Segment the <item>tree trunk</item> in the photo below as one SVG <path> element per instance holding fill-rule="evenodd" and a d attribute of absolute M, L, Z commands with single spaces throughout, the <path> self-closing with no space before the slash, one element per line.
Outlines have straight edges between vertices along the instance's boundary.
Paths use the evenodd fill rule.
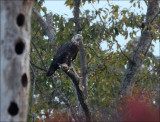
<path fill-rule="evenodd" d="M 30 43 L 31 36 L 30 31 L 30 21 L 33 2 L 32 0 L 20 0 L 16 1 L 12 0 L 2 0 L 1 2 L 0 0 L 1 6 L 0 11 L 1 23 L 0 44 L 1 42 L 0 55 L 0 74 L 1 86 L 0 84 L 1 90 L 1 97 L 0 101 L 1 105 L 0 117 L 0 121 L 20 121 L 18 122 L 26 121 L 27 115 L 29 87 L 30 87 L 29 61 Z"/>
<path fill-rule="evenodd" d="M 84 116 L 82 115 L 85 113 L 85 121 L 90 122 L 91 120 L 91 115 L 88 105 L 89 107 L 88 100 L 88 92 L 87 87 L 88 89 L 87 72 L 86 58 L 86 54 L 83 44 L 83 40 L 80 40 L 79 44 L 80 58 L 80 63 L 82 75 L 81 74 L 82 80 L 79 82 L 81 82 L 80 86 L 82 89 L 80 90 L 79 91 L 83 90 L 82 91 L 83 93 L 84 100 L 79 100 L 81 101 L 85 101 L 85 103 L 81 102 L 81 105 L 79 110 L 80 116 Z M 76 33 L 79 34 L 81 33 L 82 28 L 80 27 L 79 16 L 80 11 L 79 6 L 80 8 L 80 2 L 82 1 L 78 0 L 74 0 L 74 8 L 73 12 L 74 16 L 75 28 Z M 85 112 L 83 113 L 82 111 L 80 110 L 82 110 Z"/>
<path fill-rule="evenodd" d="M 152 34 L 154 33 L 152 29 L 151 31 L 151 24 L 153 27 L 153 23 L 155 23 L 157 18 L 156 18 L 159 12 L 158 0 L 154 0 L 152 1 L 148 1 L 148 7 L 146 17 L 146 21 L 144 29 L 142 32 L 141 37 L 137 46 L 134 51 L 130 61 L 129 62 L 128 67 L 125 72 L 121 85 L 119 92 L 119 96 L 131 95 L 133 90 L 137 75 L 139 71 L 141 66 L 142 66 L 143 62 L 148 51 L 152 42 L 153 37 Z M 157 23 L 158 25 L 158 20 Z"/>

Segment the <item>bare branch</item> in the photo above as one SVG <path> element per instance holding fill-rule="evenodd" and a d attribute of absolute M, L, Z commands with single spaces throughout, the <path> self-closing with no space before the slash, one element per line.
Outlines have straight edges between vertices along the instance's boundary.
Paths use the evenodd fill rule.
<path fill-rule="evenodd" d="M 31 65 L 32 65 L 37 68 L 46 72 L 47 72 L 47 70 L 43 68 L 38 66 L 31 61 L 30 60 Z"/>
<path fill-rule="evenodd" d="M 157 13 L 153 18 L 150 23 L 151 25 L 153 21 L 157 18 L 160 13 L 160 11 L 157 12 Z"/>
<path fill-rule="evenodd" d="M 34 47 L 35 48 L 38 55 L 42 63 L 44 68 L 47 69 L 41 55 L 33 41 L 31 39 L 31 42 Z"/>
<path fill-rule="evenodd" d="M 62 70 L 71 78 L 75 86 L 78 98 L 79 102 L 83 109 L 85 113 L 85 115 L 87 119 L 86 121 L 88 121 L 86 122 L 90 121 L 90 114 L 87 104 L 85 102 L 84 95 L 83 97 L 83 92 L 81 91 L 79 86 L 80 78 L 76 76 L 74 72 L 71 70 L 67 71 L 69 70 L 67 69 Z"/>
<path fill-rule="evenodd" d="M 117 40 L 115 40 L 121 52 L 127 59 L 129 61 L 134 64 L 135 63 L 131 60 L 132 59 L 128 57 L 122 50 L 120 45 Z"/>
<path fill-rule="evenodd" d="M 33 14 L 34 14 L 36 18 L 39 22 L 45 31 L 45 32 L 49 38 L 51 44 L 53 45 L 53 44 L 55 40 L 55 33 L 52 26 L 53 21 L 52 18 L 52 13 L 48 14 L 47 17 L 47 22 L 43 19 L 41 15 L 37 12 L 35 8 L 33 8 Z"/>

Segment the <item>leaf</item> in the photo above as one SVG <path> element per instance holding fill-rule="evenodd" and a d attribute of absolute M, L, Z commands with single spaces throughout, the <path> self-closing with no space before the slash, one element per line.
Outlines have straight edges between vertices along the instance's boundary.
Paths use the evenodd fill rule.
<path fill-rule="evenodd" d="M 153 25 L 150 25 L 151 29 L 152 27 L 153 32 L 156 32 L 157 31 Z"/>
<path fill-rule="evenodd" d="M 126 19 L 126 15 L 124 15 L 123 18 L 124 21 Z"/>
<path fill-rule="evenodd" d="M 80 7 L 82 7 L 82 3 L 80 1 Z"/>
<path fill-rule="evenodd" d="M 131 39 L 132 37 L 133 39 L 133 33 L 129 33 Z"/>
<path fill-rule="evenodd" d="M 144 54 L 140 53 L 139 54 L 144 60 Z"/>
<path fill-rule="evenodd" d="M 102 88 L 104 91 L 107 91 L 107 89 L 106 85 L 103 85 Z"/>
<path fill-rule="evenodd" d="M 110 84 L 109 82 L 106 82 L 106 86 Z"/>
<path fill-rule="evenodd" d="M 149 2 L 153 2 L 153 0 L 149 0 Z"/>
<path fill-rule="evenodd" d="M 126 32 L 125 35 L 125 39 L 129 38 L 128 37 L 128 32 Z"/>
<path fill-rule="evenodd" d="M 137 47 L 135 45 L 132 41 L 132 45 L 135 49 Z"/>
<path fill-rule="evenodd" d="M 118 12 L 114 12 L 114 14 L 116 18 L 117 20 L 119 15 Z"/>
<path fill-rule="evenodd" d="M 48 10 L 47 9 L 46 7 L 43 7 L 42 10 L 44 13 Z"/>
<path fill-rule="evenodd" d="M 109 2 L 109 0 L 107 0 L 109 6 L 111 6 Z"/>
<path fill-rule="evenodd" d="M 70 4 L 70 9 L 72 9 L 74 7 L 73 4 Z"/>
<path fill-rule="evenodd" d="M 104 18 L 106 19 L 108 16 L 108 14 L 106 14 Z"/>
<path fill-rule="evenodd" d="M 136 7 L 136 3 L 135 4 L 134 2 L 133 7 Z"/>

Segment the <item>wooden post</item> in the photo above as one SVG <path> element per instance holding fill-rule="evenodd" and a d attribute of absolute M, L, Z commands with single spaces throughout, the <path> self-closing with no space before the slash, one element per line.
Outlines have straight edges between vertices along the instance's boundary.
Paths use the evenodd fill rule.
<path fill-rule="evenodd" d="M 0 81 L 0 115 L 0 121 L 20 121 L 18 122 L 26 121 L 28 108 L 28 99 L 30 83 L 29 64 L 30 42 L 31 36 L 30 21 L 33 3 L 33 1 L 31 0 L 3 0 L 1 1 L 0 2 L 0 19 L 1 22 L 0 27 Z"/>

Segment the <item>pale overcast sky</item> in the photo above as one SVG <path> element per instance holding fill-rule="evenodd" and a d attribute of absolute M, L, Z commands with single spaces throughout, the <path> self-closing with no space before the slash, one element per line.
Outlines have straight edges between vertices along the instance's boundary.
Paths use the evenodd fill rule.
<path fill-rule="evenodd" d="M 62 0 L 63 1 L 51 0 L 53 1 L 46 0 L 44 4 L 45 7 L 47 7 L 48 12 L 53 12 L 53 14 L 57 14 L 62 15 L 67 18 L 73 17 L 72 11 L 74 10 L 72 8 L 70 11 L 70 8 L 65 6 L 64 3 L 66 2 Z M 94 10 L 95 7 L 98 11 L 98 8 L 103 8 L 101 7 L 108 8 L 110 7 L 108 6 L 107 5 L 107 1 L 100 1 L 99 4 L 96 2 L 92 5 L 94 5 L 94 7 L 90 4 L 86 3 L 82 8 L 81 6 L 81 11 L 84 11 L 88 9 L 90 10 Z M 130 5 L 129 0 L 125 1 L 126 0 L 121 1 L 123 0 L 119 1 L 111 1 L 110 4 L 118 5 L 123 8 L 130 8 L 131 4 Z M 142 8 L 143 6 L 143 10 L 137 9 L 139 8 L 134 8 L 134 9 L 132 8 L 129 10 L 140 14 L 142 13 L 146 13 L 147 9 L 146 5 L 145 5 L 142 0 L 141 3 Z M 159 41 L 155 42 L 157 43 L 153 42 L 153 43 L 155 46 L 154 51 L 154 55 L 159 56 L 160 56 L 160 48 L 159 50 L 160 46 Z M 119 36 L 118 35 L 117 40 L 124 40 L 119 42 L 122 47 L 123 48 L 128 41 L 129 39 L 130 41 L 129 37 L 126 41 L 123 37 L 124 36 Z M 103 49 L 107 49 L 107 44 L 108 43 L 104 42 L 101 44 L 102 48 Z M 137 36 L 140 36 L 140 32 L 139 32 Z M 116 48 L 116 45 L 115 46 Z"/>

